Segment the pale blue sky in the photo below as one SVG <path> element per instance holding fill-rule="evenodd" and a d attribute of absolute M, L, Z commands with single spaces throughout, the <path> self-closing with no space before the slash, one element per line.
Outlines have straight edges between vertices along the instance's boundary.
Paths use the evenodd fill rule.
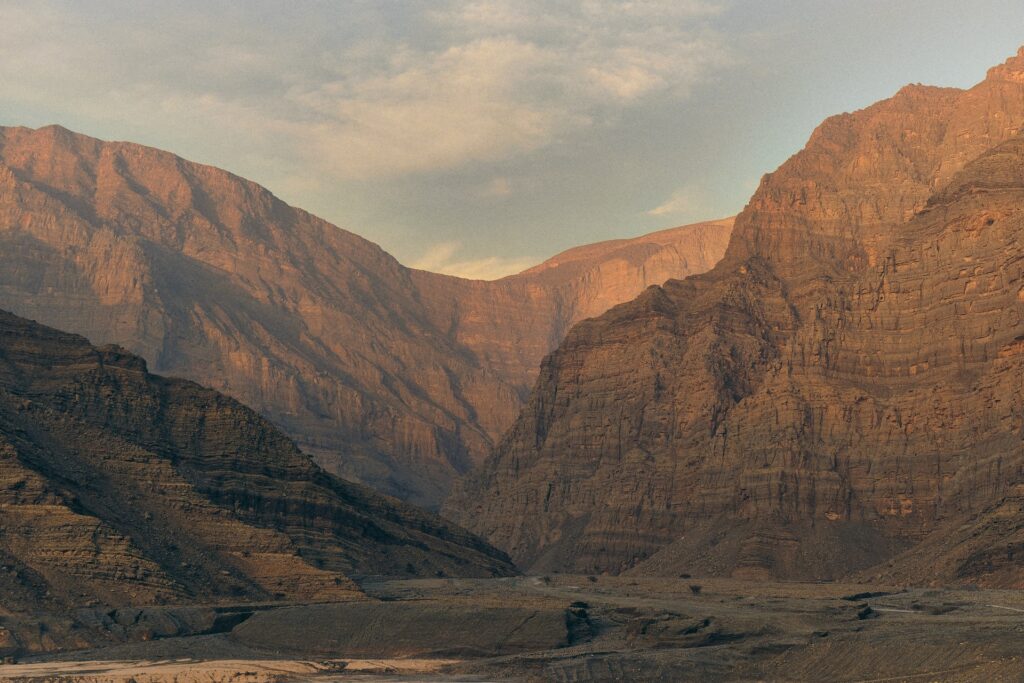
<path fill-rule="evenodd" d="M 167 2 L 87 0 L 30 3 L 0 0 L 0 124 L 36 126 L 55 123 L 106 139 L 129 139 L 223 167 L 264 184 L 284 199 L 375 241 L 408 264 L 487 278 L 520 269 L 571 245 L 636 234 L 740 211 L 761 176 L 795 153 L 824 116 L 865 106 L 912 82 L 968 87 L 1024 44 L 1024 3 L 998 0 L 636 0 L 306 1 Z"/>

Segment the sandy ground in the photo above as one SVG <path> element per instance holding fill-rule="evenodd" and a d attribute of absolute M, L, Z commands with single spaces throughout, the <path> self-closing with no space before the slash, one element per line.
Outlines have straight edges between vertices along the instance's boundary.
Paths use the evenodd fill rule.
<path fill-rule="evenodd" d="M 90 683 L 273 683 L 288 681 L 376 680 L 385 681 L 397 675 L 401 681 L 409 676 L 432 675 L 445 668 L 458 664 L 460 660 L 428 659 L 376 659 L 315 662 L 288 660 L 230 660 L 198 661 L 184 659 L 172 661 L 132 661 L 112 662 L 94 661 L 38 663 L 0 666 L 0 680 L 21 682 L 52 681 L 72 681 Z"/>
<path fill-rule="evenodd" d="M 87 651 L 50 653 L 0 668 L 0 680 L 171 683 L 235 681 L 485 681 L 782 681 L 1004 683 L 1024 681 L 1024 592 L 954 588 L 912 588 L 851 584 L 775 583 L 722 579 L 662 579 L 619 577 L 552 576 L 486 580 L 428 580 L 364 581 L 363 588 L 380 602 L 357 604 L 295 605 L 260 611 L 228 633 L 119 643 Z"/>

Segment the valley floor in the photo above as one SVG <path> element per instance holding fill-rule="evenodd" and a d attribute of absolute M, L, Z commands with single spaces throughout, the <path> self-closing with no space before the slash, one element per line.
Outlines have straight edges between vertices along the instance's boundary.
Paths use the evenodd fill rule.
<path fill-rule="evenodd" d="M 1024 681 L 1024 593 L 1015 591 L 917 588 L 834 584 L 778 583 L 724 579 L 558 576 L 484 580 L 437 580 L 364 581 L 363 588 L 375 600 L 351 603 L 260 607 L 227 632 L 121 643 L 90 650 L 35 655 L 0 667 L 0 681 L 126 681 L 146 682 L 425 680 L 678 681 Z"/>

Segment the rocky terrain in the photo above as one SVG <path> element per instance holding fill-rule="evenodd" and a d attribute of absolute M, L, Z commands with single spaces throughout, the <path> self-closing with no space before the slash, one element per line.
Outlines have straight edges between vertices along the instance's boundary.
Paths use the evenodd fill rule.
<path fill-rule="evenodd" d="M 887 101 L 825 121 L 803 150 L 766 178 L 740 217 L 570 250 L 518 276 L 478 283 L 404 268 L 373 245 L 281 203 L 264 190 L 227 174 L 136 145 L 99 142 L 58 129 L 3 129 L 0 138 L 0 293 L 18 307 L 133 346 L 159 366 L 247 397 L 333 467 L 430 505 L 497 440 L 535 376 L 531 366 L 547 352 L 524 410 L 479 469 L 459 484 L 444 512 L 503 548 L 534 575 L 521 577 L 503 552 L 451 523 L 323 471 L 265 417 L 211 388 L 151 374 L 142 356 L 0 313 L 0 680 L 180 683 L 376 680 L 1020 681 L 1024 532 L 1024 49 L 970 91 L 910 86 Z M 702 274 L 662 283 L 680 270 Z M 711 268 L 730 232 L 725 258 Z"/>
<path fill-rule="evenodd" d="M 374 244 L 281 202 L 265 189 L 228 173 L 137 144 L 104 142 L 55 127 L 38 129 L 0 128 L 0 307 L 104 344 L 114 342 L 145 358 L 156 372 L 192 379 L 237 398 L 273 421 L 330 470 L 424 506 L 437 507 L 455 477 L 480 461 L 513 421 L 533 383 L 540 362 L 574 322 L 634 296 L 646 286 L 710 268 L 723 254 L 732 221 L 667 231 L 639 239 L 605 243 L 558 257 L 531 271 L 496 282 L 474 282 L 405 268 Z"/>
<path fill-rule="evenodd" d="M 832 579 L 850 574 L 921 584 L 963 582 L 1002 587 L 1023 587 L 1021 489 L 1024 480 L 1024 265 L 1021 248 L 1024 223 L 1024 49 L 970 90 L 910 86 L 867 109 L 830 118 L 817 129 L 804 149 L 766 177 L 737 221 L 724 260 L 706 274 L 667 283 L 574 328 L 545 362 L 528 406 L 488 461 L 452 497 L 446 511 L 533 569 L 668 575 L 687 573 L 750 577 Z"/>
<path fill-rule="evenodd" d="M 247 611 L 239 622 L 207 635 L 158 635 L 146 641 L 129 635 L 116 644 L 58 654 L 22 654 L 16 663 L 0 666 L 0 679 L 26 683 L 62 681 L 177 683 L 320 681 L 715 681 L 910 681 L 1010 683 L 1024 676 L 1019 640 L 1024 604 L 1018 591 L 950 589 L 903 589 L 885 586 L 792 583 L 776 584 L 750 580 L 559 576 L 477 580 L 397 580 L 366 582 L 363 589 L 375 600 L 326 605 L 295 604 Z M 96 633 L 96 626 L 81 626 L 83 633 Z"/>
<path fill-rule="evenodd" d="M 69 614 L 72 609 L 97 608 L 94 619 L 140 628 L 138 609 L 119 616 L 112 608 L 247 601 L 366 599 L 351 577 L 372 574 L 408 576 L 501 576 L 515 572 L 505 556 L 472 535 L 429 514 L 325 473 L 265 419 L 231 399 L 187 381 L 149 375 L 143 360 L 117 347 L 94 348 L 84 339 L 0 312 L 0 596 L 0 618 L 36 613 Z M 217 615 L 193 616 L 183 613 L 169 623 L 202 623 L 198 629 L 213 629 Z M 37 630 L 28 639 L 43 648 L 59 629 Z M 27 644 L 13 627 L 4 632 L 16 644 Z"/>

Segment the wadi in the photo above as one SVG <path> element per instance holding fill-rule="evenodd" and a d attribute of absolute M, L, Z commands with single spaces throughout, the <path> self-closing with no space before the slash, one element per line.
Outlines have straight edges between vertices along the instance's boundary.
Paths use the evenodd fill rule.
<path fill-rule="evenodd" d="M 481 281 L 407 267 L 376 244 L 284 202 L 267 189 L 224 170 L 140 144 L 105 141 L 59 127 L 0 127 L 0 657 L 0 680 L 33 681 L 657 680 L 700 681 L 1019 681 L 1024 677 L 1024 291 L 1024 56 L 1024 48 L 969 89 L 908 85 L 886 100 L 824 120 L 797 153 L 764 177 L 739 215 L 579 245 L 512 275 Z"/>

